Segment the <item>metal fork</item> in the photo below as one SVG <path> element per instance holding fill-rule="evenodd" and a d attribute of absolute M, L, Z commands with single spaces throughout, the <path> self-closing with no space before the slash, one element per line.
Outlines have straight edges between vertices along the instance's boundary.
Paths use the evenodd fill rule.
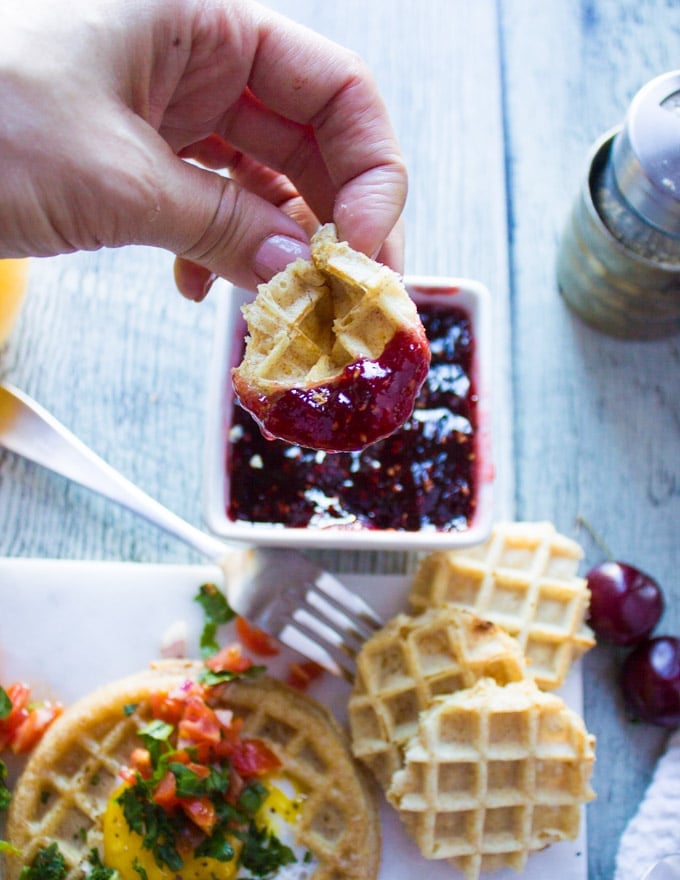
<path fill-rule="evenodd" d="M 0 446 L 118 503 L 177 537 L 222 568 L 228 601 L 235 612 L 295 650 L 313 660 L 331 672 L 352 680 L 355 670 L 355 657 L 362 643 L 383 624 L 375 611 L 362 599 L 297 551 L 225 543 L 184 521 L 121 475 L 29 396 L 10 385 L 1 385 L 0 390 Z"/>

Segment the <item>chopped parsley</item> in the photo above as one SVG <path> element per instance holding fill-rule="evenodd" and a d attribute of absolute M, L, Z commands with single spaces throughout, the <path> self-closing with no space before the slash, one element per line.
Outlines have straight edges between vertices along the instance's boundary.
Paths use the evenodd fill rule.
<path fill-rule="evenodd" d="M 153 720 L 140 729 L 140 736 L 150 755 L 151 772 L 147 779 L 137 772 L 135 780 L 121 791 L 116 798 L 130 829 L 141 838 L 143 848 L 151 853 L 157 865 L 172 872 L 181 872 L 184 862 L 175 842 L 185 839 L 187 818 L 184 811 L 157 799 L 158 791 L 166 789 L 168 777 L 172 775 L 172 796 L 180 802 L 199 804 L 212 815 L 210 823 L 202 828 L 203 836 L 195 848 L 195 855 L 229 863 L 237 857 L 233 843 L 235 839 L 241 841 L 239 862 L 255 878 L 272 878 L 280 867 L 296 861 L 293 851 L 267 830 L 256 827 L 255 817 L 269 791 L 259 780 L 253 780 L 244 786 L 237 800 L 230 799 L 228 795 L 232 782 L 231 758 L 218 757 L 198 759 L 195 749 L 184 750 L 177 751 L 175 744 L 176 728 L 168 722 Z M 240 774 L 249 761 L 265 761 L 266 753 L 248 748 L 250 741 L 240 744 L 235 741 L 228 747 L 239 750 L 241 764 L 237 764 Z M 138 864 L 132 865 L 142 880 L 147 880 L 143 868 Z"/>
<path fill-rule="evenodd" d="M 102 861 L 98 851 L 93 848 L 90 852 L 88 859 L 90 869 L 87 873 L 87 880 L 120 880 L 120 875 L 117 870 L 106 867 Z"/>
<path fill-rule="evenodd" d="M 19 880 L 63 880 L 67 875 L 68 871 L 64 857 L 58 847 L 58 843 L 54 842 L 48 846 L 40 848 L 37 852 L 30 865 L 24 866 L 19 876 Z"/>
<path fill-rule="evenodd" d="M 6 781 L 8 773 L 6 764 L 0 759 L 0 812 L 5 810 L 9 807 L 11 800 L 11 793 Z M 9 854 L 20 855 L 19 851 L 13 846 L 6 841 L 0 839 L 0 853 L 5 852 Z"/>
<path fill-rule="evenodd" d="M 236 614 L 229 604 L 225 596 L 214 583 L 205 583 L 199 587 L 199 592 L 194 598 L 202 607 L 205 617 L 205 621 L 200 640 L 201 653 L 205 657 L 217 652 L 219 648 L 216 638 L 218 627 L 231 621 L 235 618 Z"/>
<path fill-rule="evenodd" d="M 257 877 L 264 878 L 274 877 L 280 867 L 296 862 L 296 858 L 292 850 L 266 829 L 260 829 L 251 820 L 247 833 L 238 834 L 244 844 L 241 854 L 241 864 Z"/>
<path fill-rule="evenodd" d="M 172 734 L 174 729 L 172 725 L 160 720 L 153 720 L 140 729 L 139 734 L 143 741 L 145 746 L 149 752 L 154 766 L 158 764 L 163 749 L 168 747 L 169 739 Z"/>
<path fill-rule="evenodd" d="M 148 876 L 146 871 L 144 867 L 140 863 L 136 857 L 133 861 L 132 866 L 133 870 L 137 873 L 142 880 L 148 880 Z"/>
<path fill-rule="evenodd" d="M 147 784 L 140 778 L 134 785 L 125 788 L 117 798 L 129 827 L 142 837 L 142 846 L 151 851 L 159 867 L 166 866 L 173 871 L 179 871 L 183 866 L 183 861 L 175 845 L 180 826 L 176 818 L 171 816 L 161 807 L 155 803 Z"/>
<path fill-rule="evenodd" d="M 12 701 L 7 693 L 4 688 L 0 685 L 0 719 L 3 719 L 9 716 L 13 706 Z"/>
<path fill-rule="evenodd" d="M 11 794 L 6 782 L 8 772 L 6 764 L 0 759 L 0 810 L 6 810 L 9 806 L 11 798 Z"/>
<path fill-rule="evenodd" d="M 229 670 L 225 670 L 216 672 L 207 668 L 200 673 L 199 678 L 200 682 L 206 686 L 211 687 L 240 678 L 257 678 L 265 672 L 267 667 L 263 665 L 253 665 L 242 671 L 236 672 Z"/>

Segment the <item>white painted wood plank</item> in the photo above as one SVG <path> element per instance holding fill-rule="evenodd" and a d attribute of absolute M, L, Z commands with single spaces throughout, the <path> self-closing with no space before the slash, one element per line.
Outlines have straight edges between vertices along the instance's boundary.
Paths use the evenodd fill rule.
<path fill-rule="evenodd" d="M 677 67 L 680 38 L 680 6 L 664 2 L 602 2 L 583 4 L 521 0 L 501 5 L 507 105 L 512 255 L 517 507 L 522 517 L 552 519 L 567 533 L 582 538 L 590 565 L 602 555 L 586 531 L 577 529 L 577 517 L 585 517 L 607 541 L 614 555 L 649 569 L 665 587 L 670 603 L 660 630 L 680 633 L 680 595 L 676 584 L 680 558 L 680 339 L 649 343 L 620 342 L 594 332 L 572 316 L 557 293 L 554 270 L 557 242 L 583 175 L 589 146 L 603 132 L 621 122 L 631 97 L 650 78 Z M 600 647 L 586 658 L 586 719 L 600 741 L 594 783 L 600 797 L 589 809 L 590 880 L 610 880 L 619 836 L 643 793 L 665 734 L 651 726 L 630 724 L 622 708 L 616 680 L 623 652 Z"/>
<path fill-rule="evenodd" d="M 1 376 L 28 390 L 121 471 L 168 506 L 195 523 L 200 523 L 204 388 L 214 309 L 211 299 L 199 306 L 182 301 L 173 289 L 170 256 L 145 248 L 36 261 L 29 296 L 18 330 L 0 359 Z M 409 1 L 367 3 L 357 0 L 335 5 L 315 0 L 277 0 L 270 5 L 362 54 L 375 74 L 402 144 L 410 173 L 410 192 L 407 207 L 407 272 L 476 277 L 488 285 L 495 300 L 495 436 L 499 511 L 508 512 L 513 499 L 509 390 L 507 272 L 502 120 L 495 3 L 487 1 L 471 6 L 462 0 L 431 0 L 417 8 Z M 86 493 L 20 463 L 10 462 L 0 472 L 0 517 L 13 524 L 20 517 L 23 526 L 0 532 L 0 554 L 114 558 L 183 562 L 192 555 L 181 546 Z M 349 557 L 326 556 L 326 564 L 349 569 L 399 571 L 409 562 L 406 558 L 360 553 Z"/>

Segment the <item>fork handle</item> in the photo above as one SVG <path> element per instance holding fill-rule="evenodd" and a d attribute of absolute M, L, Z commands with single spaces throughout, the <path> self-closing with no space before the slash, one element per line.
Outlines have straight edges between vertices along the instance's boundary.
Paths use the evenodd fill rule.
<path fill-rule="evenodd" d="M 220 563 L 231 549 L 230 546 L 200 530 L 170 511 L 124 477 L 88 447 L 32 398 L 10 385 L 1 385 L 0 390 L 0 442 L 1 446 L 123 506 L 173 535 L 216 563 Z"/>

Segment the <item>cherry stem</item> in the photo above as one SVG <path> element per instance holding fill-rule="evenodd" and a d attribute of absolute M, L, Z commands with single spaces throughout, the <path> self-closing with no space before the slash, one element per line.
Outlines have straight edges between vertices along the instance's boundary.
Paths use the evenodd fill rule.
<path fill-rule="evenodd" d="M 579 514 L 576 519 L 578 525 L 584 527 L 588 532 L 594 541 L 609 560 L 613 559 L 613 555 L 610 549 L 602 537 L 585 517 Z"/>

